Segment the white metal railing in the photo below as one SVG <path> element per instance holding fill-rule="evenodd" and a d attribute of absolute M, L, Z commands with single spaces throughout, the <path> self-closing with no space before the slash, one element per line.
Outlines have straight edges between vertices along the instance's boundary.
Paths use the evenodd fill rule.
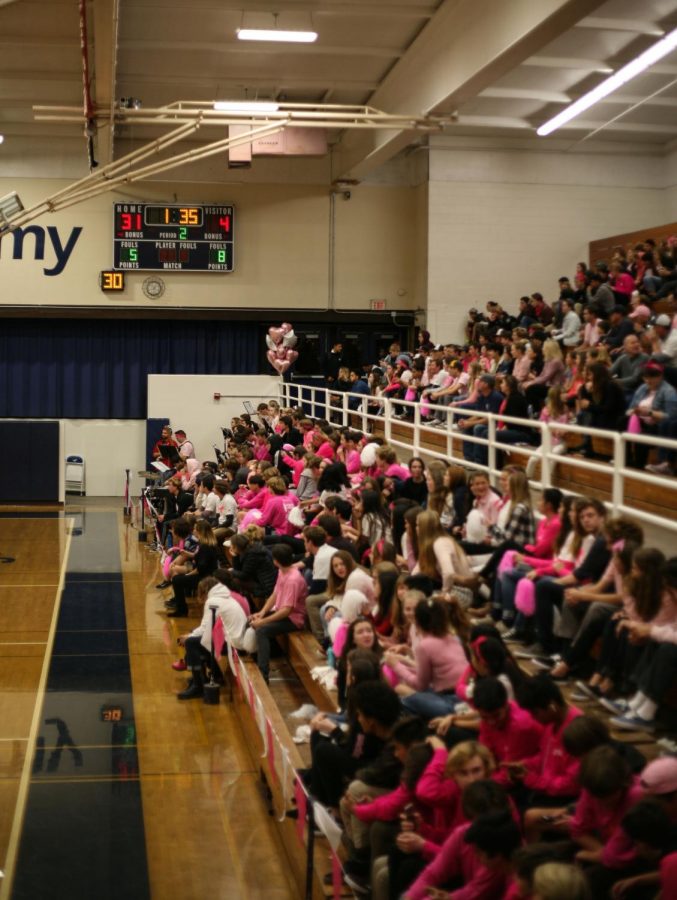
<path fill-rule="evenodd" d="M 549 423 L 475 411 L 456 404 L 445 406 L 425 402 L 430 411 L 446 418 L 446 428 L 434 427 L 421 419 L 421 401 L 411 401 L 344 392 L 336 393 L 325 387 L 317 387 L 286 382 L 279 385 L 279 400 L 282 406 L 301 406 L 313 418 L 323 418 L 343 427 L 351 425 L 351 416 L 359 416 L 361 432 L 370 432 L 372 423 L 382 422 L 386 442 L 391 446 L 446 461 L 452 460 L 477 470 L 485 471 L 495 484 L 500 471 L 497 465 L 497 454 L 515 448 L 515 444 L 500 444 L 495 440 L 498 422 L 524 427 L 527 420 L 529 429 L 540 432 L 540 445 L 518 444 L 519 452 L 539 459 L 541 464 L 540 480 L 532 480 L 533 485 L 543 488 L 552 486 L 556 464 L 566 458 L 566 464 L 595 474 L 611 476 L 610 500 L 605 503 L 613 514 L 628 514 L 649 524 L 677 531 L 677 509 L 671 518 L 636 508 L 626 502 L 626 488 L 628 479 L 661 488 L 673 487 L 664 476 L 626 467 L 627 444 L 638 443 L 677 451 L 677 441 L 658 437 L 595 429 L 571 423 Z M 610 462 L 553 453 L 553 432 L 605 439 L 611 443 L 613 452 Z M 484 445 L 487 449 L 487 464 L 477 463 L 454 455 L 453 439 L 462 438 L 464 443 Z M 453 418 L 482 416 L 488 429 L 486 438 L 466 433 L 453 427 Z M 404 440 L 393 436 L 393 414 L 403 410 L 409 411 L 410 418 L 406 421 L 396 419 L 395 423 L 411 429 L 411 440 Z M 433 434 L 446 436 L 444 451 L 422 442 Z"/>

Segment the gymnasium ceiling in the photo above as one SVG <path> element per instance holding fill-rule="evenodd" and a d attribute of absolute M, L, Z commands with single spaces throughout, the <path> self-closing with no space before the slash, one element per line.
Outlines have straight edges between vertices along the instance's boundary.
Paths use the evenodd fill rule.
<path fill-rule="evenodd" d="M 534 129 L 677 25 L 677 0 L 349 0 L 118 0 L 90 0 L 86 3 L 92 96 L 97 105 L 108 109 L 113 98 L 134 97 L 150 108 L 180 100 L 265 99 L 338 104 L 365 104 L 396 113 L 458 112 L 458 121 L 447 129 L 448 134 L 493 138 L 517 137 L 537 141 Z M 32 105 L 83 105 L 78 0 L 0 0 L 0 131 L 5 137 L 0 159 L 22 140 L 43 142 L 46 150 L 54 139 L 72 138 L 77 152 L 86 153 L 80 126 L 34 122 Z M 594 135 L 595 141 L 642 143 L 660 153 L 677 140 L 677 51 L 554 135 L 574 146 Z M 335 133 L 335 174 L 360 178 L 422 136 L 400 132 Z M 255 44 L 235 40 L 238 26 L 272 27 L 274 11 L 280 28 L 312 28 L 320 33 L 316 44 Z M 144 141 L 160 134 L 156 127 L 124 126 L 116 131 L 113 150 L 128 141 Z M 105 161 L 107 141 L 101 141 L 98 155 Z M 113 19 L 116 6 L 120 9 L 117 30 Z"/>

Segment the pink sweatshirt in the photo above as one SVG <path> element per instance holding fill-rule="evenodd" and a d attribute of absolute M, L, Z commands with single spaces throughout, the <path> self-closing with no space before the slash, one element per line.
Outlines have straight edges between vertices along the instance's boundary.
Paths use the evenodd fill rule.
<path fill-rule="evenodd" d="M 248 496 L 241 500 L 238 499 L 238 506 L 240 510 L 262 509 L 266 503 L 270 494 L 267 487 L 263 487 L 257 493 L 249 492 Z"/>
<path fill-rule="evenodd" d="M 403 481 L 409 478 L 411 474 L 407 468 L 398 463 L 393 463 L 387 467 L 384 473 L 386 477 L 390 477 L 402 480 Z"/>
<path fill-rule="evenodd" d="M 362 822 L 395 821 L 408 804 L 413 804 L 421 817 L 419 832 L 425 838 L 429 857 L 433 857 L 454 828 L 465 821 L 460 804 L 460 790 L 455 782 L 451 782 L 455 788 L 455 797 L 445 790 L 446 803 L 442 802 L 434 790 L 433 786 L 443 780 L 450 784 L 450 779 L 440 779 L 437 774 L 439 764 L 434 755 L 413 791 L 401 784 L 398 788 L 367 803 L 357 805 L 354 809 L 354 813 Z M 446 763 L 447 750 L 435 751 L 442 756 L 442 771 Z M 428 776 L 428 771 L 432 766 L 434 771 Z M 426 786 L 426 778 L 430 782 Z M 419 789 L 422 781 L 424 785 Z"/>
<path fill-rule="evenodd" d="M 361 470 L 361 462 L 359 450 L 354 449 L 349 451 L 345 456 L 344 461 L 348 475 L 357 475 Z"/>
<path fill-rule="evenodd" d="M 455 636 L 450 634 L 443 637 L 425 635 L 418 643 L 414 651 L 415 670 L 399 662 L 395 667 L 395 672 L 401 681 L 418 691 L 432 690 L 437 692 L 453 690 L 468 664 L 460 640 Z"/>
<path fill-rule="evenodd" d="M 434 811 L 434 826 L 441 831 L 441 836 L 437 838 L 436 843 L 441 843 L 449 836 L 450 832 L 466 821 L 461 804 L 461 790 L 456 781 L 446 775 L 446 769 L 448 754 L 447 749 L 437 749 L 415 786 L 415 797 L 417 802 Z"/>
<path fill-rule="evenodd" d="M 635 857 L 634 844 L 622 829 L 620 823 L 627 812 L 643 798 L 644 794 L 639 781 L 639 776 L 635 776 L 629 788 L 619 804 L 612 809 L 607 808 L 586 790 L 582 790 L 570 828 L 570 835 L 574 840 L 586 834 L 595 834 L 603 843 L 602 865 L 611 868 L 621 868 L 632 862 Z"/>
<path fill-rule="evenodd" d="M 519 762 L 537 755 L 543 738 L 543 727 L 533 719 L 529 713 L 522 709 L 513 701 L 508 701 L 508 716 L 504 725 L 500 728 L 483 721 L 480 727 L 478 741 L 490 749 L 497 762 Z M 496 781 L 506 787 L 511 786 L 511 780 L 506 770 L 499 767 L 492 777 Z"/>
<path fill-rule="evenodd" d="M 288 454 L 283 453 L 281 457 L 283 461 L 292 471 L 292 482 L 295 488 L 298 486 L 301 475 L 306 465 L 304 458 L 298 459 Z"/>
<path fill-rule="evenodd" d="M 465 842 L 465 835 L 470 827 L 470 823 L 466 823 L 455 829 L 445 842 L 435 859 L 427 866 L 403 896 L 409 900 L 425 900 L 428 896 L 429 888 L 439 886 L 451 881 L 461 881 L 464 886 L 449 893 L 451 900 L 495 900 L 503 895 L 506 885 L 502 875 L 496 875 L 480 863 L 473 846 Z"/>
<path fill-rule="evenodd" d="M 316 455 L 327 460 L 332 461 L 335 459 L 335 453 L 333 445 L 328 441 L 324 441 L 319 447 L 316 451 Z"/>
<path fill-rule="evenodd" d="M 552 557 L 554 544 L 561 527 L 561 521 L 559 515 L 555 514 L 549 518 L 543 516 L 537 525 L 536 534 L 536 540 L 534 544 L 527 544 L 524 548 L 527 554 L 539 558 L 548 558 Z"/>
<path fill-rule="evenodd" d="M 261 517 L 257 523 L 260 527 L 270 526 L 274 532 L 280 535 L 293 535 L 297 530 L 288 520 L 288 516 L 291 511 L 299 502 L 295 495 L 288 493 L 281 495 L 276 495 L 271 493 L 262 511 Z"/>
<path fill-rule="evenodd" d="M 557 731 L 553 723 L 544 727 L 542 739 L 542 748 L 540 752 L 523 761 L 527 769 L 527 773 L 524 779 L 524 785 L 530 789 L 553 796 L 563 796 L 570 797 L 578 795 L 581 788 L 577 780 L 581 761 L 569 755 L 563 744 L 562 738 L 564 730 L 571 721 L 582 714 L 580 710 L 572 706 L 568 709 L 564 722 Z"/>

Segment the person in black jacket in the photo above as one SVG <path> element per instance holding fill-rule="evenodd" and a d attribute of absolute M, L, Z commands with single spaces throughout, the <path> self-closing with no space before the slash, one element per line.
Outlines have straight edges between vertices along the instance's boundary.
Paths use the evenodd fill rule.
<path fill-rule="evenodd" d="M 535 598 L 536 602 L 535 621 L 538 644 L 529 648 L 535 657 L 543 654 L 550 655 L 556 652 L 558 641 L 554 634 L 554 607 L 561 609 L 567 588 L 580 586 L 584 582 L 596 583 L 600 579 L 610 560 L 611 553 L 603 531 L 606 517 L 606 510 L 603 503 L 596 499 L 587 499 L 585 504 L 579 507 L 579 523 L 586 535 L 594 535 L 594 541 L 585 557 L 571 573 L 559 578 L 543 577 L 536 582 Z"/>
<path fill-rule="evenodd" d="M 193 560 L 194 569 L 186 574 L 179 574 L 174 576 L 171 581 L 174 594 L 165 604 L 169 611 L 168 617 L 183 617 L 187 615 L 188 611 L 186 595 L 195 591 L 199 582 L 203 578 L 213 574 L 218 567 L 218 546 L 212 527 L 206 522 L 202 520 L 195 523 L 194 534 L 199 542 L 197 553 Z"/>
<path fill-rule="evenodd" d="M 158 515 L 157 519 L 161 526 L 161 543 L 165 546 L 172 522 L 184 515 L 184 513 L 193 507 L 194 501 L 194 497 L 192 493 L 182 490 L 181 478 L 173 477 L 166 483 L 167 495 L 165 499 L 165 506 L 163 514 Z"/>
<path fill-rule="evenodd" d="M 246 595 L 258 608 L 273 592 L 277 578 L 277 571 L 270 552 L 260 540 L 252 540 L 245 534 L 237 534 L 231 540 L 231 551 L 233 558 L 233 576 L 236 590 Z"/>
<path fill-rule="evenodd" d="M 497 423 L 496 436 L 497 443 L 505 444 L 531 443 L 533 432 L 530 428 L 527 402 L 524 396 L 519 390 L 519 386 L 515 377 L 511 375 L 496 377 L 496 386 L 504 396 L 499 412 L 500 414 L 525 420 L 524 426 L 513 423 Z M 488 447 L 475 444 L 475 462 L 486 465 L 488 458 Z M 474 428 L 473 434 L 478 437 L 487 438 L 489 431 L 488 424 Z"/>
<path fill-rule="evenodd" d="M 579 389 L 579 407 L 580 411 L 577 417 L 578 424 L 589 426 L 593 428 L 614 431 L 620 430 L 624 427 L 626 403 L 625 395 L 620 385 L 612 379 L 609 368 L 602 361 L 591 365 L 588 369 L 586 383 Z M 586 437 L 583 453 L 587 456 L 593 456 L 589 437 Z"/>

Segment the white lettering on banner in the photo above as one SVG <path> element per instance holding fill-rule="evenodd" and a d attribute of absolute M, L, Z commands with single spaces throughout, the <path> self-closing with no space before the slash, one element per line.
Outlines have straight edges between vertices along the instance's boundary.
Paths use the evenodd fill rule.
<path fill-rule="evenodd" d="M 71 234 L 63 244 L 57 228 L 49 225 L 46 229 L 41 226 L 32 225 L 24 228 L 18 227 L 4 237 L 4 242 L 0 244 L 0 253 L 3 245 L 7 248 L 10 236 L 13 240 L 12 260 L 23 260 L 25 239 L 29 235 L 33 240 L 26 247 L 33 246 L 33 260 L 45 260 L 45 254 L 46 234 L 49 238 L 52 248 L 56 257 L 56 262 L 51 268 L 43 267 L 43 274 L 50 277 L 61 274 L 65 268 L 71 256 L 82 231 L 82 227 L 77 226 L 71 229 Z"/>

